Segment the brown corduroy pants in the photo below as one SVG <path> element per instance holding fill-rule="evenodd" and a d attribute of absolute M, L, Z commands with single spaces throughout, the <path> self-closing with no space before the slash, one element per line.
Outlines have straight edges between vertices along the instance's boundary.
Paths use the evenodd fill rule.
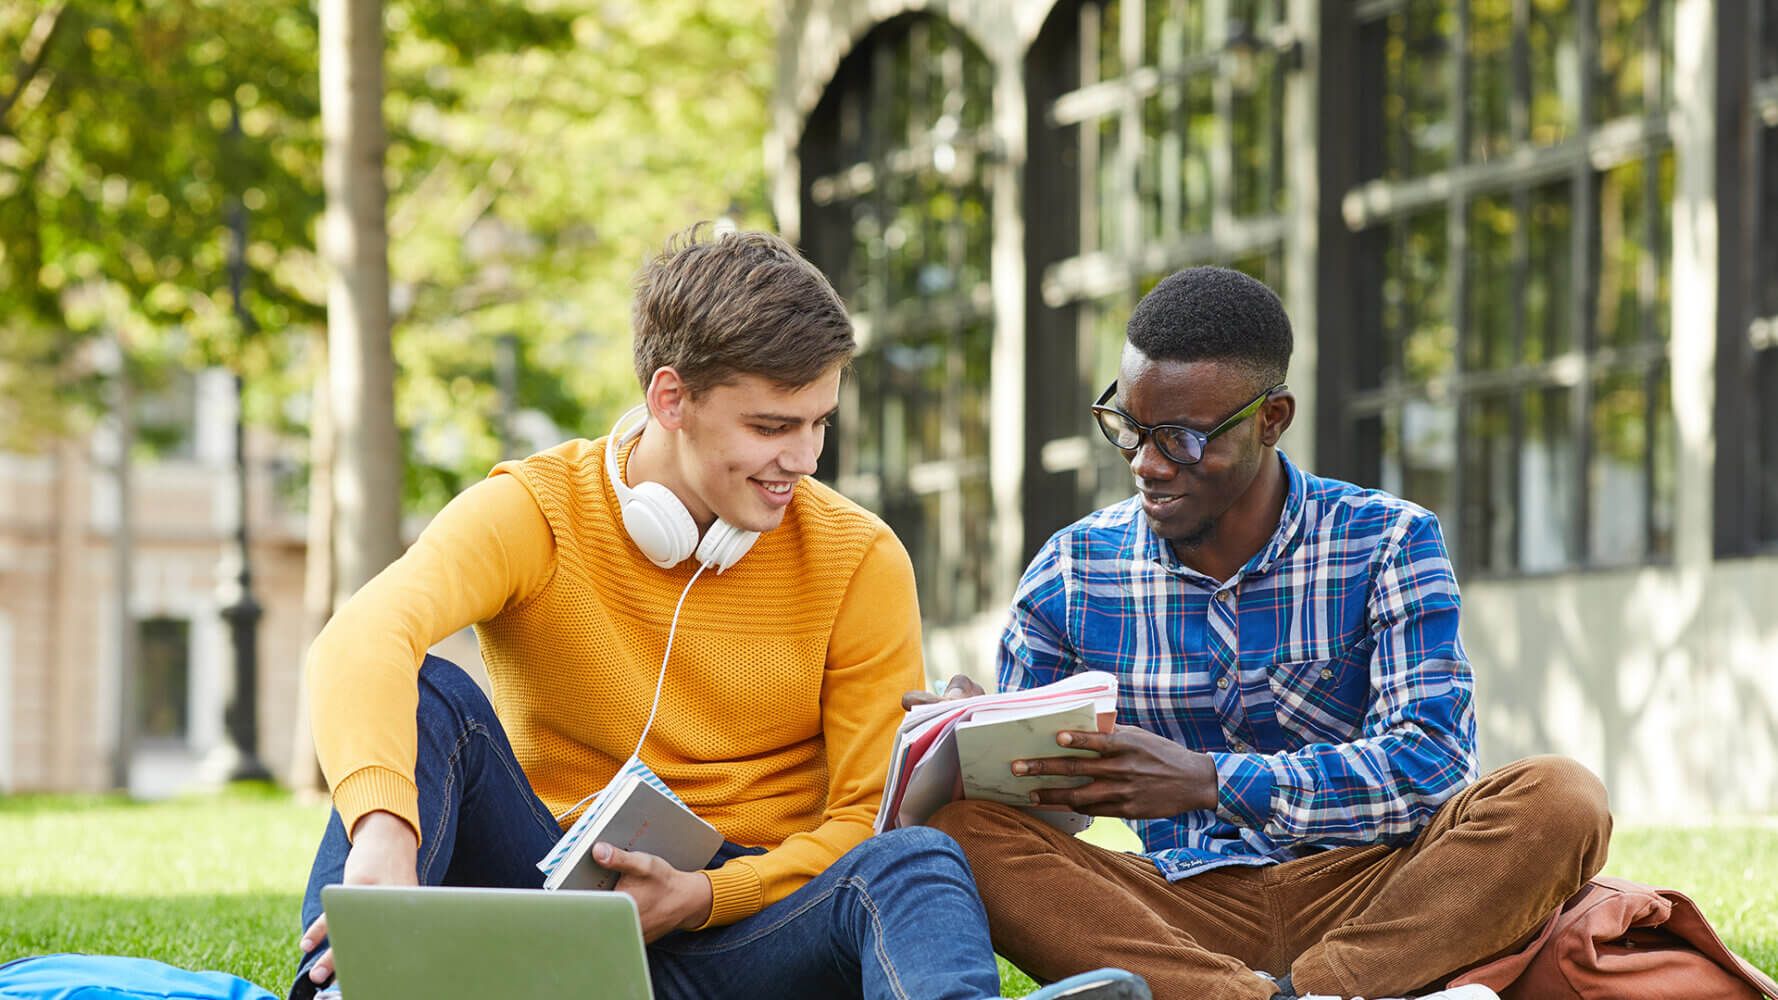
<path fill-rule="evenodd" d="M 1108 965 L 1143 975 L 1160 1000 L 1268 999 L 1276 991 L 1251 970 L 1291 975 L 1296 993 L 1375 997 L 1404 996 L 1522 943 L 1605 862 L 1611 826 L 1605 790 L 1593 773 L 1565 757 L 1527 758 L 1500 768 L 1445 803 L 1413 843 L 1333 849 L 1271 867 L 1222 867 L 1171 883 L 1144 856 L 1118 853 L 1076 839 L 1018 810 L 991 803 L 963 801 L 946 806 L 931 822 L 963 845 L 987 910 L 996 951 L 1044 982 Z"/>

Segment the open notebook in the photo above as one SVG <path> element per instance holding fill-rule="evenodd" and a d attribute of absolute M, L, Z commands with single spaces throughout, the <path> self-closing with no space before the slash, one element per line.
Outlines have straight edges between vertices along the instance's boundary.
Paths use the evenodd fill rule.
<path fill-rule="evenodd" d="M 910 710 L 896 734 L 884 796 L 875 824 L 878 831 L 923 823 L 942 805 L 960 798 L 988 799 L 1023 806 L 1033 788 L 1081 785 L 1083 779 L 1060 776 L 1012 776 L 1010 768 L 1012 760 L 1051 756 L 1094 755 L 1092 751 L 1060 747 L 1054 737 L 1063 730 L 1109 732 L 1115 721 L 1117 684 L 1113 674 L 1090 670 L 1042 687 L 920 705 Z M 1077 832 L 1090 823 L 1090 818 L 1068 810 L 1029 810 L 1066 831 Z"/>

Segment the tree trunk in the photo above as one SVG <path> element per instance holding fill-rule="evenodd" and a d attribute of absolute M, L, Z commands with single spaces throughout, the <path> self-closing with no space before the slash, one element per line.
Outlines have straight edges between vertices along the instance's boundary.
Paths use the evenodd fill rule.
<path fill-rule="evenodd" d="M 326 204 L 321 233 L 321 250 L 328 277 L 329 374 L 335 433 L 333 558 L 335 562 L 334 603 L 338 605 L 401 553 L 400 506 L 402 459 L 393 413 L 393 365 L 390 338 L 384 162 L 382 3 L 378 0 L 322 0 L 320 7 L 320 75 L 324 148 L 323 167 Z"/>

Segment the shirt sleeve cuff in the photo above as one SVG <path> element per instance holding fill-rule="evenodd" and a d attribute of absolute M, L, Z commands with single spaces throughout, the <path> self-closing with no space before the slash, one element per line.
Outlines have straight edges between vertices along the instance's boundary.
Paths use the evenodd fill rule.
<path fill-rule="evenodd" d="M 336 785 L 333 792 L 333 803 L 340 816 L 349 837 L 358 820 L 367 813 L 380 810 L 390 812 L 407 822 L 415 831 L 417 839 L 421 839 L 416 786 L 412 779 L 393 770 L 379 766 L 367 766 L 349 774 Z"/>
<path fill-rule="evenodd" d="M 1218 780 L 1216 813 L 1219 817 L 1238 826 L 1258 830 L 1263 829 L 1271 817 L 1273 792 L 1275 787 L 1274 776 L 1260 755 L 1216 752 L 1211 754 Z"/>
<path fill-rule="evenodd" d="M 737 860 L 732 860 L 716 870 L 706 870 L 701 873 L 711 882 L 712 902 L 710 917 L 698 930 L 730 924 L 757 913 L 762 909 L 762 886 L 758 875 L 751 866 Z"/>

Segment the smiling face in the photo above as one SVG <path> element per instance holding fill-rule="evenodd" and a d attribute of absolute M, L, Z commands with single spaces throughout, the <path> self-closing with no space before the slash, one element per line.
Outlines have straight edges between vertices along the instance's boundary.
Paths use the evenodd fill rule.
<path fill-rule="evenodd" d="M 1130 465 L 1145 513 L 1156 534 L 1182 552 L 1203 545 L 1215 535 L 1219 522 L 1247 498 L 1288 419 L 1291 403 L 1280 393 L 1253 414 L 1209 442 L 1199 462 L 1185 466 L 1170 461 L 1146 435 L 1136 449 L 1123 452 Z M 1179 424 L 1207 433 L 1270 387 L 1246 365 L 1222 361 L 1154 360 L 1128 344 L 1123 354 L 1114 405 L 1144 425 Z"/>
<path fill-rule="evenodd" d="M 671 421 L 678 431 L 671 459 L 673 488 L 702 528 L 716 516 L 741 529 L 764 532 L 779 526 L 800 479 L 813 473 L 824 445 L 826 429 L 836 408 L 843 364 L 837 363 L 815 381 L 797 388 L 784 388 L 758 376 L 744 375 L 679 402 Z"/>

